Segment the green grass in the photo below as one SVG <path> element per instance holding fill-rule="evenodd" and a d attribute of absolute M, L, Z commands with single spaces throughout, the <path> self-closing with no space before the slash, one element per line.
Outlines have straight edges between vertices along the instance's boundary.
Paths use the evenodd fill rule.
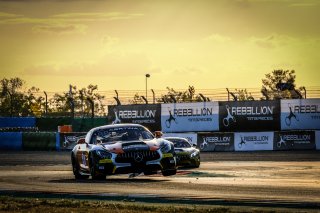
<path fill-rule="evenodd" d="M 237 212 L 275 212 L 273 211 L 258 210 L 255 208 L 247 209 L 249 208 L 228 207 L 220 206 L 209 206 L 164 204 L 152 204 L 136 203 L 133 201 L 126 201 L 126 200 L 117 202 L 109 201 L 86 200 L 68 199 L 58 199 L 36 198 L 17 198 L 9 196 L 0 196 L 0 212 L 30 212 L 39 213 L 37 212 L 47 213 L 56 212 L 54 213 L 77 212 L 84 212 L 88 213 L 92 212 L 129 213 L 173 213 L 178 212 L 185 213 L 189 213 L 193 212 L 198 213 L 214 213 Z"/>

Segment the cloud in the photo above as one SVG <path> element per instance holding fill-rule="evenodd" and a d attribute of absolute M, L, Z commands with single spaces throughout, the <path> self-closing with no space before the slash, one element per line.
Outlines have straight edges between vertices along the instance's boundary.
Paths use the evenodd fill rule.
<path fill-rule="evenodd" d="M 15 18 L 22 17 L 22 15 L 13 14 L 9 13 L 0 12 L 0 19 L 2 19 Z"/>
<path fill-rule="evenodd" d="M 205 38 L 204 39 L 204 40 L 217 42 L 222 43 L 226 42 L 231 41 L 231 38 L 226 36 L 224 36 L 217 34 L 213 34 Z"/>
<path fill-rule="evenodd" d="M 108 21 L 123 20 L 134 19 L 143 16 L 143 14 L 133 13 L 111 12 L 107 13 L 71 13 L 59 14 L 51 16 L 44 18 L 36 18 L 28 17 L 21 15 L 12 14 L 4 13 L 0 13 L 0 24 L 55 24 L 80 23 L 87 22 Z"/>
<path fill-rule="evenodd" d="M 120 39 L 116 37 L 108 36 L 109 35 L 105 36 L 102 38 L 102 44 L 108 47 L 112 46 L 116 44 L 118 44 Z"/>
<path fill-rule="evenodd" d="M 99 60 L 95 62 L 74 62 L 72 63 L 59 65 L 58 63 L 54 64 L 53 63 L 47 64 L 34 65 L 29 67 L 24 70 L 23 74 L 27 75 L 40 76 L 80 76 L 101 76 L 102 78 L 106 78 L 109 76 L 122 76 L 126 77 L 130 76 L 143 75 L 147 70 L 151 70 L 158 71 L 152 65 L 149 59 L 145 55 L 136 53 L 127 53 L 122 55 L 116 54 L 108 54 L 103 57 Z"/>
<path fill-rule="evenodd" d="M 285 46 L 289 44 L 290 43 L 294 42 L 298 39 L 284 35 L 272 34 L 274 35 L 272 35 L 265 37 L 251 37 L 248 41 L 262 48 L 269 49 L 273 49 L 281 46 Z"/>
<path fill-rule="evenodd" d="M 70 34 L 84 34 L 86 31 L 87 27 L 86 25 L 76 24 L 48 24 L 46 25 L 37 25 L 32 28 L 33 32 L 38 33 L 55 34 L 59 35 Z"/>
<path fill-rule="evenodd" d="M 54 15 L 52 16 L 53 18 L 64 19 L 72 20 L 91 21 L 106 21 L 115 20 L 128 19 L 132 19 L 143 16 L 143 14 L 137 13 L 130 13 L 114 12 L 110 12 L 108 13 L 67 13 Z"/>

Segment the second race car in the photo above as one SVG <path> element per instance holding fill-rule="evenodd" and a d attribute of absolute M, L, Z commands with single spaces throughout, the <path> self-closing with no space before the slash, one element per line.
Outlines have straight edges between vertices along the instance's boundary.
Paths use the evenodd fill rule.
<path fill-rule="evenodd" d="M 184 138 L 180 137 L 165 137 L 163 138 L 167 140 L 173 142 L 176 155 L 177 166 L 187 166 L 197 168 L 200 166 L 200 151 L 188 142 L 188 140 Z"/>

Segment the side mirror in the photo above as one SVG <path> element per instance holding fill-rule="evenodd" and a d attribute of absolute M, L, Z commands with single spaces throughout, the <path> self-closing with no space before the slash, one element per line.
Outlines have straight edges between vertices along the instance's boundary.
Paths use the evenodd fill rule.
<path fill-rule="evenodd" d="M 155 130 L 154 135 L 156 138 L 161 138 L 163 134 L 161 131 L 156 131 Z"/>
<path fill-rule="evenodd" d="M 195 149 L 197 146 L 196 144 L 192 144 L 192 145 Z"/>
<path fill-rule="evenodd" d="M 85 138 L 80 138 L 77 142 L 77 144 L 84 144 L 85 142 Z"/>

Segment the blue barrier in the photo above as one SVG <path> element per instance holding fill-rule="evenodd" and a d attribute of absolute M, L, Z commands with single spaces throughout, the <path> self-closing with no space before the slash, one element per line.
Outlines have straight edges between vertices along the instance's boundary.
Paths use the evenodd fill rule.
<path fill-rule="evenodd" d="M 60 133 L 58 132 L 56 132 L 56 151 L 60 151 Z"/>
<path fill-rule="evenodd" d="M 22 148 L 22 133 L 20 132 L 0 132 L 0 150 L 21 150 Z"/>
<path fill-rule="evenodd" d="M 0 128 L 11 127 L 35 127 L 36 120 L 35 117 L 0 117 Z"/>

